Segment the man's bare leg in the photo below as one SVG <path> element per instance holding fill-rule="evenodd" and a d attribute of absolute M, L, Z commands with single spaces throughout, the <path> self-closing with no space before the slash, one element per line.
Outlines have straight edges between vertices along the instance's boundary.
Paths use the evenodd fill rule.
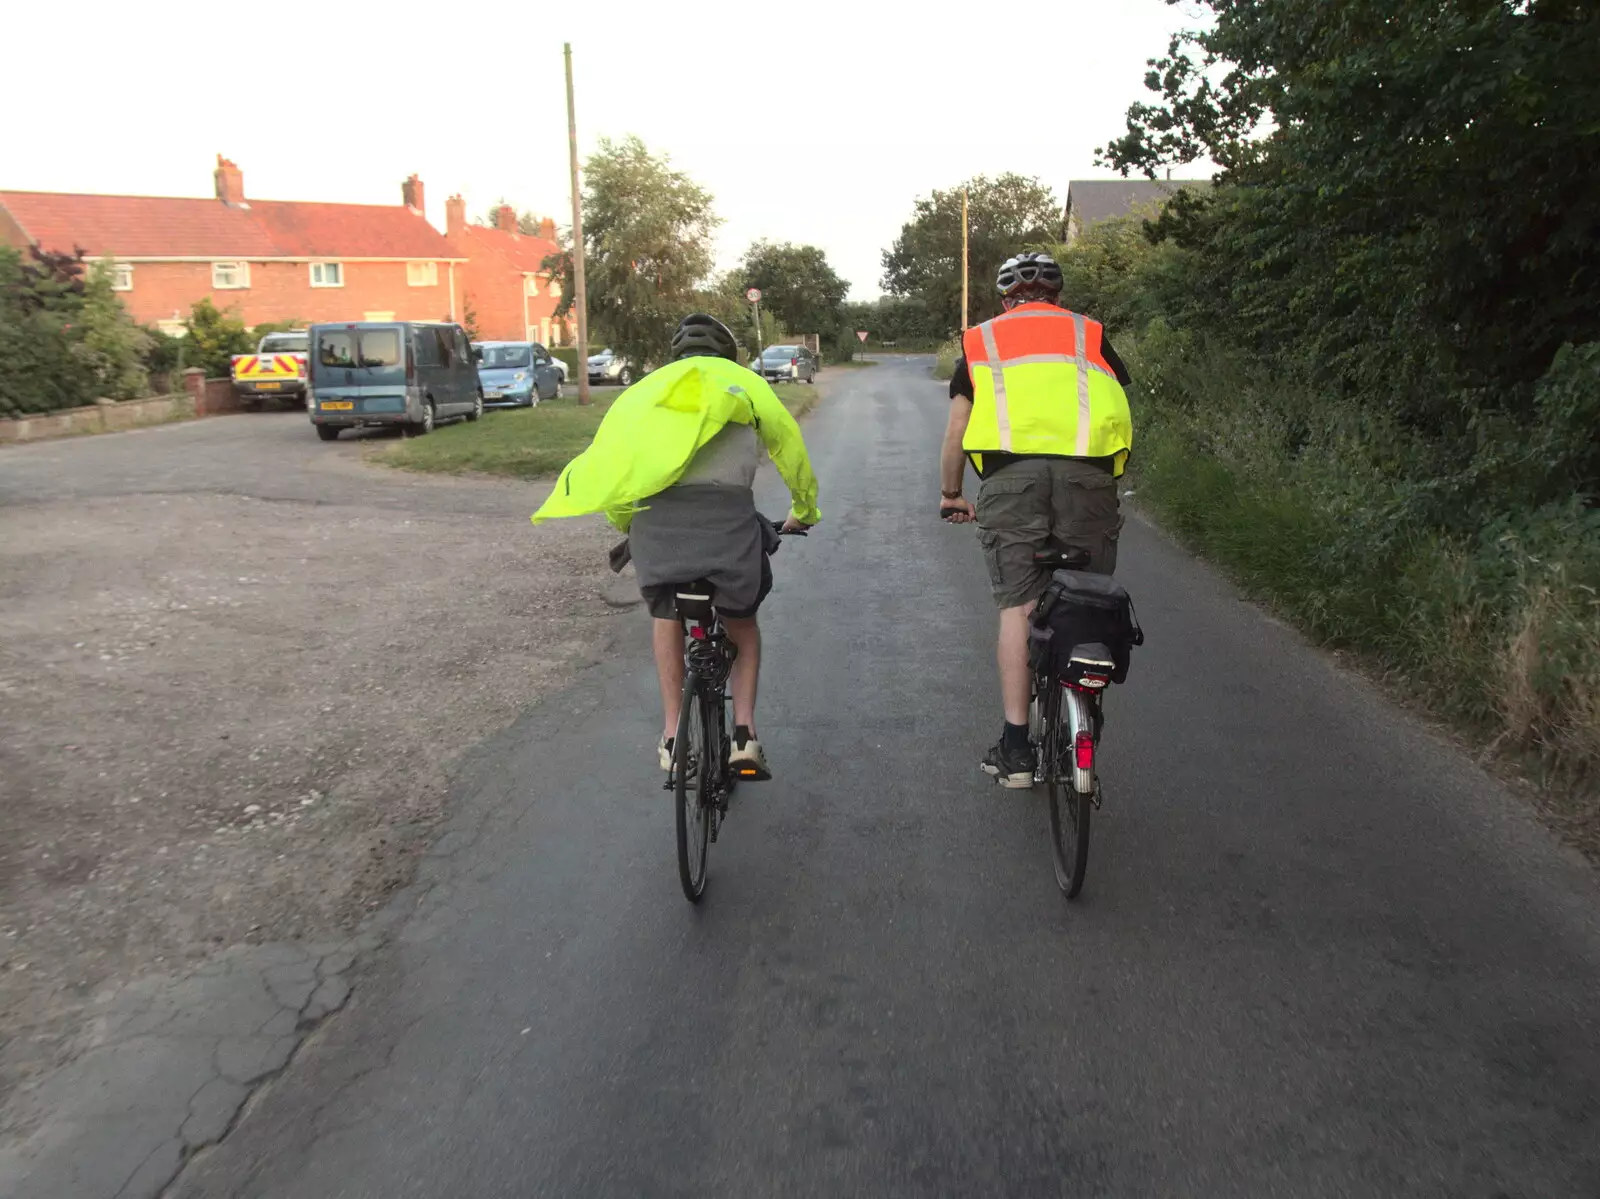
<path fill-rule="evenodd" d="M 723 621 L 728 637 L 738 647 L 738 655 L 733 666 L 730 682 L 734 713 L 734 725 L 749 728 L 752 738 L 756 735 L 754 712 L 756 706 L 761 649 L 761 637 L 757 621 L 754 617 L 738 619 L 724 617 Z"/>
<path fill-rule="evenodd" d="M 684 677 L 684 631 L 679 619 L 653 619 L 653 646 L 664 713 L 663 740 L 675 737 L 679 719 Z"/>
<path fill-rule="evenodd" d="M 1005 719 L 1011 725 L 1025 725 L 1029 723 L 1030 675 L 1028 664 L 1029 618 L 1034 605 L 1030 602 L 1025 605 L 1003 609 L 1000 613 L 997 658 Z"/>

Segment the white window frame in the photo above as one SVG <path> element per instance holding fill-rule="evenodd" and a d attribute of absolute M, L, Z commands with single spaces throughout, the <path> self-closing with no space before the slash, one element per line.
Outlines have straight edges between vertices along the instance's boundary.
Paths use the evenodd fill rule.
<path fill-rule="evenodd" d="M 525 274 L 525 293 L 529 296 L 536 296 L 540 295 L 537 275 L 532 273 Z"/>
<path fill-rule="evenodd" d="M 133 264 L 121 263 L 113 263 L 109 266 L 111 291 L 124 292 L 133 290 Z"/>
<path fill-rule="evenodd" d="M 343 262 L 335 261 L 313 262 L 309 264 L 309 270 L 310 286 L 314 288 L 342 288 L 344 284 Z M 330 267 L 334 269 L 337 278 L 334 282 L 327 279 L 327 271 Z"/>
<path fill-rule="evenodd" d="M 438 285 L 437 262 L 408 261 L 407 266 L 407 285 L 413 287 L 429 287 Z"/>
<path fill-rule="evenodd" d="M 244 261 L 220 261 L 212 263 L 212 287 L 216 290 L 225 290 L 248 289 L 250 285 L 249 263 Z M 219 276 L 219 272 L 228 269 L 234 271 L 233 281 L 225 281 Z"/>

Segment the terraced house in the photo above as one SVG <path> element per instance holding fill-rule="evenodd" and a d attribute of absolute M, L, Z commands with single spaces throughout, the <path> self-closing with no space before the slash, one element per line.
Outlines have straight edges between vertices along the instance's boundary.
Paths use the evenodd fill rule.
<path fill-rule="evenodd" d="M 113 261 L 114 287 L 135 320 L 177 333 L 194 303 L 206 297 L 250 325 L 273 321 L 460 320 L 467 261 L 424 217 L 424 185 L 415 174 L 402 184 L 399 206 L 248 199 L 240 167 L 219 155 L 214 173 L 215 199 L 0 191 L 0 239 L 15 246 L 69 252 L 81 249 L 88 257 Z"/>

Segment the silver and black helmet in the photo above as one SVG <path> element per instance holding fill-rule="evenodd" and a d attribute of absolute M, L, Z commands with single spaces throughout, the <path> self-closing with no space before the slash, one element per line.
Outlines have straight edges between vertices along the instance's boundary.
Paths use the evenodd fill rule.
<path fill-rule="evenodd" d="M 703 313 L 692 313 L 682 319 L 671 341 L 671 356 L 673 361 L 692 356 L 718 356 L 733 361 L 738 361 L 738 349 L 736 340 L 728 327 L 711 315 Z"/>
<path fill-rule="evenodd" d="M 1063 277 L 1059 265 L 1047 253 L 1029 252 L 1014 256 L 1006 261 L 1000 268 L 997 279 L 997 287 L 1002 297 L 1009 297 L 1022 289 L 1059 294 L 1063 287 Z"/>

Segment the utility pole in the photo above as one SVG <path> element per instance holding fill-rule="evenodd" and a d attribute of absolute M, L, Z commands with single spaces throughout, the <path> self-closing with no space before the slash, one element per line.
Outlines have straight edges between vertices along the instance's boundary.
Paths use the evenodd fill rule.
<path fill-rule="evenodd" d="M 579 405 L 588 405 L 591 401 L 587 363 L 588 345 L 587 306 L 585 275 L 585 258 L 577 135 L 576 129 L 571 46 L 569 42 L 564 44 L 564 50 L 569 137 L 573 219 L 572 228 L 575 295 L 573 300 L 577 313 L 578 339 L 576 368 L 579 374 Z"/>
<path fill-rule="evenodd" d="M 964 333 L 968 325 L 968 190 L 963 187 L 962 214 L 962 316 L 961 327 Z"/>

